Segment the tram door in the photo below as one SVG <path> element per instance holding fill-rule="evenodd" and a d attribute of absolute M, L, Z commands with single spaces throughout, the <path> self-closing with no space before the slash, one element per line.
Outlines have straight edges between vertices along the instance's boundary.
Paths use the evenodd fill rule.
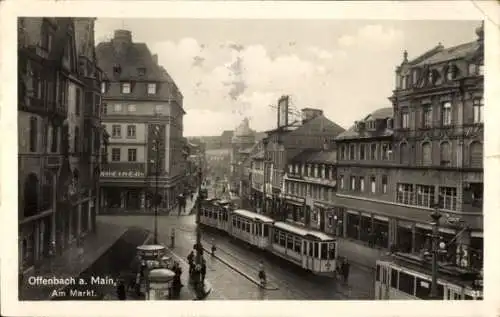
<path fill-rule="evenodd" d="M 312 250 L 312 243 L 306 240 L 307 239 L 302 239 L 302 267 L 306 269 L 310 269 L 312 266 L 312 258 L 308 255 L 310 254 L 310 250 Z"/>
<path fill-rule="evenodd" d="M 380 282 L 378 286 L 379 287 L 378 292 L 379 295 L 377 299 L 382 300 L 386 300 L 390 299 L 389 289 L 390 285 L 389 276 L 390 278 L 390 269 L 389 265 L 386 264 L 388 263 L 381 263 L 379 264 L 380 268 L 380 273 L 379 271 L 380 277 L 379 275 Z"/>

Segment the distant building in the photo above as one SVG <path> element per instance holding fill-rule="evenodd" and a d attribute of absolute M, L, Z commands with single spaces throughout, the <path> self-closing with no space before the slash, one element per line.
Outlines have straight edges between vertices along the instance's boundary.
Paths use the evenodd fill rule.
<path fill-rule="evenodd" d="M 111 137 L 108 154 L 108 163 L 101 173 L 101 183 L 103 199 L 103 208 L 108 211 L 147 210 L 151 207 L 157 182 L 161 199 L 161 210 L 170 209 L 176 202 L 176 198 L 184 189 L 185 170 L 183 147 L 183 118 L 185 114 L 183 107 L 183 97 L 175 83 L 164 68 L 159 65 L 157 55 L 152 55 L 145 43 L 133 43 L 131 31 L 117 29 L 112 40 L 98 44 L 96 51 L 99 64 L 105 73 L 107 79 L 102 85 L 102 92 L 104 96 L 105 111 L 103 117 L 103 121 Z"/>
<path fill-rule="evenodd" d="M 253 131 L 249 128 L 249 122 L 246 117 L 241 124 L 235 130 L 231 141 L 232 145 L 231 158 L 231 177 L 230 181 L 231 183 L 231 187 L 238 193 L 239 193 L 241 185 L 240 183 L 242 179 L 243 173 L 243 163 L 245 159 L 249 154 L 248 150 L 255 144 L 255 135 Z"/>

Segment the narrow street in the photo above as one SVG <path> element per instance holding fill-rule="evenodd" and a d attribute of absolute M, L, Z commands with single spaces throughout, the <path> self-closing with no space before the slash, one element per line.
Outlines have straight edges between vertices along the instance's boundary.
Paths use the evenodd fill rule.
<path fill-rule="evenodd" d="M 231 299 L 293 299 L 326 300 L 369 299 L 373 298 L 371 281 L 372 277 L 367 275 L 365 271 L 353 265 L 351 269 L 350 280 L 347 286 L 339 280 L 329 277 L 310 274 L 290 264 L 269 256 L 265 256 L 247 248 L 243 244 L 231 241 L 229 237 L 203 229 L 202 240 L 204 247 L 209 248 L 213 238 L 217 247 L 217 256 L 223 258 L 231 267 L 207 255 L 208 263 L 207 278 L 212 285 L 215 293 L 208 299 L 222 298 Z M 159 237 L 161 242 L 170 245 L 170 233 L 175 227 L 176 241 L 174 250 L 184 261 L 195 242 L 195 215 L 188 216 L 167 216 L 158 218 Z M 99 220 L 103 222 L 121 226 L 140 226 L 153 231 L 154 218 L 150 216 L 100 216 Z M 277 286 L 277 290 L 263 290 L 240 274 L 257 277 L 258 260 L 263 260 L 269 281 Z"/>

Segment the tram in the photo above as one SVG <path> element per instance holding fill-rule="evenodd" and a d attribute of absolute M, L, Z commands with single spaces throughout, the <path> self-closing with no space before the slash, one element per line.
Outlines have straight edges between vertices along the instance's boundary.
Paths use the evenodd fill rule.
<path fill-rule="evenodd" d="M 231 202 L 215 199 L 205 199 L 201 204 L 200 224 L 217 229 L 252 246 L 271 253 L 314 273 L 321 273 L 334 272 L 336 268 L 337 250 L 337 241 L 332 237 L 319 231 L 299 227 L 283 222 L 277 222 L 270 218 L 261 214 L 242 209 L 233 209 Z"/>
<path fill-rule="evenodd" d="M 299 227 L 283 222 L 275 222 L 273 226 L 273 234 L 271 246 L 271 252 L 298 265 L 307 270 L 314 272 L 320 272 L 322 273 L 335 271 L 336 267 L 337 252 L 336 241 L 333 237 L 319 231 L 311 230 Z"/>
<path fill-rule="evenodd" d="M 404 300 L 413 299 L 411 300 L 419 299 L 423 300 L 430 299 L 430 295 L 432 277 L 431 269 L 427 265 L 423 264 L 420 258 L 407 254 L 397 253 L 390 258 L 378 260 L 376 263 L 375 296 L 375 300 L 387 300 L 400 299 Z M 465 279 L 471 281 L 470 273 L 466 271 L 440 267 L 438 274 L 438 285 L 437 290 L 439 299 L 446 300 L 483 300 L 483 294 L 482 290 L 473 287 L 471 282 L 464 281 Z"/>

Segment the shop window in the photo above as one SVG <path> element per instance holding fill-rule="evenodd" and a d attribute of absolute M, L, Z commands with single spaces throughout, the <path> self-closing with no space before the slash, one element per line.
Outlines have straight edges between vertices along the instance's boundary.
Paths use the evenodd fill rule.
<path fill-rule="evenodd" d="M 358 239 L 359 223 L 360 222 L 359 215 L 355 214 L 350 214 L 349 212 L 347 215 L 347 229 L 346 233 L 348 238 L 357 239 Z"/>
<path fill-rule="evenodd" d="M 361 215 L 360 218 L 360 224 L 359 228 L 360 232 L 360 240 L 366 242 L 370 242 L 370 239 L 372 235 L 371 232 L 372 228 L 371 226 L 372 218 L 368 216 L 365 216 Z"/>
<path fill-rule="evenodd" d="M 399 273 L 399 281 L 398 290 L 399 290 L 407 294 L 414 295 L 415 278 L 414 276 L 401 271 Z"/>

